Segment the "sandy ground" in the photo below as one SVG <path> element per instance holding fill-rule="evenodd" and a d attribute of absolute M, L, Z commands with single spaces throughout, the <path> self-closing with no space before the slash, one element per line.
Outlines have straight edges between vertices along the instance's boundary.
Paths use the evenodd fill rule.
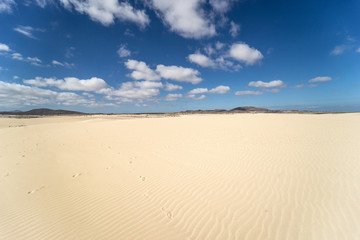
<path fill-rule="evenodd" d="M 116 116 L 56 117 L 28 119 L 0 118 L 0 239 L 122 239 L 260 239 L 300 239 L 329 240 L 360 239 L 360 113 L 346 114 L 243 114 L 221 115 L 192 115 L 158 118 L 125 118 Z"/>

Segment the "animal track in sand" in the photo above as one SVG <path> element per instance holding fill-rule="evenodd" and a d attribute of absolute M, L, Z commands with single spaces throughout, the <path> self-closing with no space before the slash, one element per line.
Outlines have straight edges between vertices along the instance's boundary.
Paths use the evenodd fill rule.
<path fill-rule="evenodd" d="M 145 179 L 147 178 L 143 176 L 139 176 L 139 178 L 143 181 L 147 180 Z"/>
<path fill-rule="evenodd" d="M 82 173 L 78 173 L 71 176 L 74 178 L 76 178 L 82 175 Z"/>
<path fill-rule="evenodd" d="M 27 192 L 27 194 L 32 194 L 36 192 L 45 188 L 45 186 L 41 186 L 40 188 L 34 189 Z"/>

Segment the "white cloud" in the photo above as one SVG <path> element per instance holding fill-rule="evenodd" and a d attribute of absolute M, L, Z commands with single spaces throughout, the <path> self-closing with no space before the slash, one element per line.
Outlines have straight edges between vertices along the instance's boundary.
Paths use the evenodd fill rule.
<path fill-rule="evenodd" d="M 42 61 L 40 59 L 36 57 L 27 57 L 26 60 L 27 61 L 31 63 L 33 65 L 37 66 L 41 66 Z"/>
<path fill-rule="evenodd" d="M 75 66 L 75 64 L 66 62 L 60 62 L 56 60 L 53 60 L 52 63 L 54 65 L 65 67 L 70 68 Z"/>
<path fill-rule="evenodd" d="M 143 89 L 158 88 L 162 88 L 163 86 L 164 85 L 160 82 L 156 81 L 138 81 L 134 83 L 134 86 L 136 86 Z"/>
<path fill-rule="evenodd" d="M 42 8 L 44 8 L 48 3 L 52 3 L 54 1 L 52 0 L 35 0 L 36 4 Z"/>
<path fill-rule="evenodd" d="M 239 32 L 241 27 L 240 25 L 235 23 L 236 22 L 231 21 L 230 24 L 230 33 L 232 37 L 236 37 L 237 36 Z"/>
<path fill-rule="evenodd" d="M 209 0 L 210 5 L 212 6 L 214 10 L 220 13 L 225 13 L 230 10 L 230 9 L 232 5 L 236 0 Z"/>
<path fill-rule="evenodd" d="M 264 93 L 260 91 L 238 91 L 234 94 L 237 95 L 241 96 L 244 95 L 261 95 Z"/>
<path fill-rule="evenodd" d="M 208 57 L 200 53 L 189 54 L 188 58 L 190 62 L 195 63 L 203 67 L 212 67 L 214 66 L 214 62 Z"/>
<path fill-rule="evenodd" d="M 152 6 L 157 11 L 159 15 L 165 23 L 169 26 L 171 31 L 175 32 L 185 38 L 192 38 L 197 39 L 214 36 L 216 33 L 215 26 L 209 20 L 209 19 L 201 8 L 201 5 L 205 2 L 202 0 L 186 0 L 180 1 L 158 0 L 151 0 Z"/>
<path fill-rule="evenodd" d="M 157 72 L 161 75 L 160 76 L 166 79 L 170 79 L 175 81 L 184 82 L 188 82 L 194 84 L 200 83 L 203 80 L 197 76 L 201 73 L 200 72 L 191 68 L 187 68 L 176 66 L 167 66 L 160 64 L 161 65 L 157 65 L 156 72 Z"/>
<path fill-rule="evenodd" d="M 255 81 L 249 82 L 249 84 L 247 85 L 254 87 L 266 88 L 281 87 L 285 87 L 285 83 L 284 85 L 283 81 L 279 80 L 272 80 L 274 81 L 267 82 L 259 81 Z"/>
<path fill-rule="evenodd" d="M 229 52 L 230 57 L 231 57 L 237 60 L 246 64 L 247 65 L 252 65 L 260 61 L 263 57 L 262 53 L 256 49 L 251 47 L 245 43 L 236 43 L 232 45 Z"/>
<path fill-rule="evenodd" d="M 158 88 L 152 87 L 154 88 L 150 88 L 144 84 L 137 84 L 137 82 L 124 82 L 126 83 L 122 83 L 121 87 L 117 90 L 115 90 L 109 94 L 112 95 L 117 96 L 125 98 L 141 100 L 148 100 L 160 94 L 160 92 Z"/>
<path fill-rule="evenodd" d="M 130 75 L 130 77 L 136 80 L 141 80 L 141 79 L 150 81 L 153 80 L 160 80 L 161 78 L 154 70 L 150 69 L 146 63 L 141 61 L 134 60 L 130 60 L 130 58 L 126 63 L 125 61 L 125 66 L 129 69 L 134 70 Z"/>
<path fill-rule="evenodd" d="M 5 44 L 1 43 L 0 44 L 0 52 L 7 52 L 11 50 L 9 46 Z"/>
<path fill-rule="evenodd" d="M 63 79 L 49 78 L 37 77 L 34 79 L 23 80 L 24 84 L 32 85 L 38 87 L 49 87 L 53 86 L 63 90 L 80 91 L 98 91 L 102 89 L 107 88 L 107 84 L 106 83 L 103 79 L 99 78 L 93 77 L 89 79 L 82 80 L 74 77 L 68 77 Z"/>
<path fill-rule="evenodd" d="M 46 104 L 51 103 L 49 99 L 56 96 L 57 94 L 56 92 L 35 87 L 32 87 L 14 83 L 9 83 L 0 81 L 0 106 L 7 107 L 14 107 L 28 105 L 35 105 Z"/>
<path fill-rule="evenodd" d="M 345 45 L 338 45 L 340 46 L 336 46 L 330 53 L 332 55 L 339 55 L 341 54 L 346 50 L 347 46 Z"/>
<path fill-rule="evenodd" d="M 22 34 L 28 37 L 33 39 L 37 39 L 33 34 L 33 32 L 38 31 L 43 32 L 46 30 L 38 28 L 34 28 L 30 26 L 25 26 L 19 25 L 19 26 L 13 29 L 13 30 Z"/>
<path fill-rule="evenodd" d="M 194 96 L 196 94 L 210 93 L 211 94 L 225 94 L 229 92 L 230 91 L 230 87 L 221 85 L 219 86 L 218 86 L 209 90 L 206 88 L 197 88 L 190 91 L 188 93 L 189 96 Z"/>
<path fill-rule="evenodd" d="M 82 14 L 87 14 L 94 21 L 100 22 L 102 25 L 107 26 L 114 23 L 114 20 L 117 19 L 123 21 L 129 21 L 137 24 L 142 27 L 144 27 L 148 25 L 150 21 L 148 16 L 144 10 L 140 10 L 134 9 L 132 5 L 127 1 L 121 2 L 117 0 L 60 0 L 64 7 L 70 10 L 73 8 L 77 11 Z"/>
<path fill-rule="evenodd" d="M 13 77 L 14 80 L 19 79 L 19 76 L 15 75 Z"/>
<path fill-rule="evenodd" d="M 197 88 L 195 89 L 194 89 L 188 92 L 188 94 L 192 95 L 194 94 L 198 94 L 207 93 L 208 91 L 208 89 L 206 88 Z"/>
<path fill-rule="evenodd" d="M 208 92 L 214 94 L 225 94 L 229 92 L 230 91 L 230 87 L 221 85 L 219 86 L 218 86 L 214 88 L 209 90 Z"/>
<path fill-rule="evenodd" d="M 197 98 L 195 94 L 190 94 L 186 96 L 189 98 L 191 98 L 195 100 L 201 100 L 206 98 L 206 96 L 204 95 L 202 95 L 198 97 Z"/>
<path fill-rule="evenodd" d="M 6 12 L 7 13 L 11 13 L 12 11 L 12 6 L 17 4 L 15 2 L 14 0 L 1 0 L 0 5 L 0 13 Z"/>
<path fill-rule="evenodd" d="M 128 57 L 131 55 L 131 51 L 127 49 L 125 44 L 122 44 L 118 50 L 117 53 L 121 58 Z"/>
<path fill-rule="evenodd" d="M 167 91 L 174 91 L 183 89 L 183 87 L 179 85 L 168 83 L 166 83 L 164 90 Z"/>
<path fill-rule="evenodd" d="M 327 82 L 332 80 L 332 78 L 327 76 L 322 76 L 324 77 L 317 77 L 309 80 L 309 82 Z"/>
<path fill-rule="evenodd" d="M 13 53 L 12 55 L 12 59 L 19 60 L 19 61 L 23 61 L 24 60 L 23 56 L 19 53 Z"/>
<path fill-rule="evenodd" d="M 165 96 L 164 100 L 167 101 L 175 101 L 182 97 L 182 94 L 167 94 L 169 95 Z"/>
<path fill-rule="evenodd" d="M 356 52 L 360 53 L 360 46 L 356 51 Z"/>

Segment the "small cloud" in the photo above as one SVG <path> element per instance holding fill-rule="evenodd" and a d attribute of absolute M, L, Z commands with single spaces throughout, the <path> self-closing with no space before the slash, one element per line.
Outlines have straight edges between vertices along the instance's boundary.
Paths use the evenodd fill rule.
<path fill-rule="evenodd" d="M 66 49 L 65 56 L 66 58 L 70 58 L 74 57 L 74 53 L 73 53 L 75 49 L 75 47 L 70 47 Z"/>
<path fill-rule="evenodd" d="M 71 64 L 67 62 L 60 62 L 56 60 L 53 60 L 52 63 L 54 65 L 60 66 L 68 68 L 74 67 L 76 65 L 72 63 Z"/>
<path fill-rule="evenodd" d="M 356 51 L 356 52 L 360 53 L 360 46 Z"/>
<path fill-rule="evenodd" d="M 19 79 L 19 76 L 15 75 L 13 77 L 14 80 Z"/>
<path fill-rule="evenodd" d="M 200 75 L 200 72 L 194 69 L 190 68 L 186 68 L 179 66 L 167 66 L 160 64 L 161 65 L 157 65 L 156 72 L 158 72 L 162 78 L 180 82 L 188 82 L 193 84 L 197 84 L 201 82 L 203 80 L 197 75 Z"/>
<path fill-rule="evenodd" d="M 163 99 L 166 101 L 175 101 L 182 97 L 182 94 L 169 94 Z"/>
<path fill-rule="evenodd" d="M 9 46 L 5 44 L 1 43 L 0 44 L 0 53 L 3 52 L 7 52 L 11 50 Z"/>
<path fill-rule="evenodd" d="M 201 100 L 206 98 L 206 96 L 204 95 L 202 95 L 198 97 L 195 96 L 197 95 L 191 94 L 187 95 L 188 98 L 191 98 L 195 100 Z"/>
<path fill-rule="evenodd" d="M 230 49 L 229 54 L 234 59 L 244 63 L 247 65 L 253 65 L 261 60 L 263 57 L 262 53 L 258 50 L 254 48 L 251 47 L 245 43 L 236 43 L 232 45 Z"/>
<path fill-rule="evenodd" d="M 10 56 L 12 56 L 12 59 L 19 60 L 19 61 L 23 61 L 24 60 L 23 56 L 19 53 L 14 53 Z"/>
<path fill-rule="evenodd" d="M 240 30 L 241 26 L 241 25 L 234 23 L 236 22 L 231 21 L 230 24 L 230 34 L 234 39 L 238 34 Z"/>
<path fill-rule="evenodd" d="M 129 57 L 131 54 L 130 50 L 127 49 L 125 44 L 122 44 L 118 50 L 117 53 L 119 56 L 120 57 L 122 58 Z"/>
<path fill-rule="evenodd" d="M 225 94 L 229 92 L 230 91 L 230 87 L 229 86 L 225 86 L 222 85 L 218 86 L 214 88 L 209 90 L 208 92 L 212 94 Z"/>
<path fill-rule="evenodd" d="M 273 81 L 267 82 L 259 81 L 255 81 L 249 82 L 248 86 L 264 88 L 282 87 L 283 87 L 287 86 L 282 82 L 284 81 L 279 80 L 275 80 Z"/>
<path fill-rule="evenodd" d="M 0 13 L 11 13 L 12 11 L 12 7 L 16 4 L 14 0 L 2 0 L 0 3 Z"/>
<path fill-rule="evenodd" d="M 334 56 L 339 55 L 340 55 L 346 50 L 347 46 L 345 45 L 338 45 L 340 46 L 336 46 L 331 52 L 330 55 L 336 55 Z"/>
<path fill-rule="evenodd" d="M 213 61 L 208 57 L 202 54 L 197 52 L 198 53 L 191 54 L 188 56 L 188 60 L 193 63 L 195 63 L 203 67 L 213 67 L 215 65 Z"/>
<path fill-rule="evenodd" d="M 234 94 L 239 96 L 248 95 L 261 95 L 264 93 L 260 91 L 238 91 Z"/>
<path fill-rule="evenodd" d="M 43 32 L 46 30 L 38 28 L 34 28 L 30 26 L 25 26 L 19 25 L 19 26 L 13 29 L 13 30 L 22 34 L 28 37 L 33 39 L 37 39 L 33 34 L 33 32 L 38 31 Z"/>
<path fill-rule="evenodd" d="M 33 65 L 37 66 L 41 66 L 42 61 L 38 58 L 36 57 L 28 57 L 25 59 Z"/>
<path fill-rule="evenodd" d="M 208 89 L 206 88 L 197 88 L 195 89 L 194 89 L 188 92 L 188 94 L 192 95 L 194 94 L 198 94 L 207 93 L 208 91 Z"/>
<path fill-rule="evenodd" d="M 131 70 L 135 70 L 129 76 L 135 80 L 141 80 L 141 79 L 150 81 L 155 80 L 160 80 L 161 78 L 157 73 L 148 66 L 145 62 L 129 59 L 125 64 L 126 67 Z"/>
<path fill-rule="evenodd" d="M 332 80 L 332 78 L 330 77 L 324 76 L 326 77 L 317 77 L 309 80 L 309 82 L 327 82 Z"/>
<path fill-rule="evenodd" d="M 183 87 L 179 85 L 168 83 L 166 83 L 164 90 L 167 91 L 174 91 L 183 89 Z"/>

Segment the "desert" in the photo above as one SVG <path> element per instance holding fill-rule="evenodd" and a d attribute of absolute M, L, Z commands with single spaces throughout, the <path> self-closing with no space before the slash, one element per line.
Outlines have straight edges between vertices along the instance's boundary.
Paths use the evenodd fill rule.
<path fill-rule="evenodd" d="M 360 117 L 360 113 L 327 114 L 236 113 L 232 114 L 180 114 L 169 116 L 155 115 L 103 115 L 53 116 L 30 118 L 4 116 L 0 117 L 0 239 L 198 239 L 360 239 L 360 233 Z"/>

